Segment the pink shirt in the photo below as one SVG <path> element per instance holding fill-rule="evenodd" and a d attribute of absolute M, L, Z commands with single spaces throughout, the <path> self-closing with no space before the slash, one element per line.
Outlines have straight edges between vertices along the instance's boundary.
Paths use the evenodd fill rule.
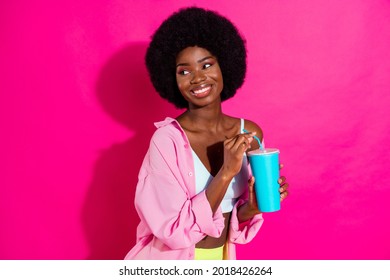
<path fill-rule="evenodd" d="M 141 221 L 137 229 L 137 240 L 136 244 L 125 257 L 125 259 L 194 259 L 195 244 L 206 236 L 219 237 L 224 229 L 224 219 L 220 206 L 213 216 L 211 208 L 204 191 L 196 194 L 193 162 L 190 144 L 185 133 L 175 119 L 167 118 L 163 121 L 155 124 L 157 129 L 151 140 L 150 145 L 140 170 L 135 197 L 135 206 Z M 228 236 L 227 246 L 229 259 L 235 259 L 235 244 L 244 244 L 252 240 L 259 230 L 263 222 L 262 214 L 257 215 L 243 224 L 239 224 L 237 216 L 237 207 L 243 204 L 247 195 L 246 191 L 243 196 L 238 200 L 233 209 Z"/>

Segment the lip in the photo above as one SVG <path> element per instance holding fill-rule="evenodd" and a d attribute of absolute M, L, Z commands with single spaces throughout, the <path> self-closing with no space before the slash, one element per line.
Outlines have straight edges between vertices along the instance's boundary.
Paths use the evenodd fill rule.
<path fill-rule="evenodd" d="M 194 96 L 199 98 L 207 96 L 210 92 L 212 88 L 212 85 L 208 84 L 204 84 L 196 87 L 192 89 L 191 90 L 191 94 Z"/>

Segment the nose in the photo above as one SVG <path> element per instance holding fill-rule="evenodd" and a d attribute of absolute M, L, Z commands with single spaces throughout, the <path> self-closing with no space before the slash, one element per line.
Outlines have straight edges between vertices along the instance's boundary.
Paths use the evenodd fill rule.
<path fill-rule="evenodd" d="M 203 71 L 199 70 L 198 71 L 194 71 L 192 77 L 192 78 L 190 82 L 192 83 L 190 84 L 196 84 L 201 82 L 205 80 L 206 78 L 205 73 L 204 75 Z"/>

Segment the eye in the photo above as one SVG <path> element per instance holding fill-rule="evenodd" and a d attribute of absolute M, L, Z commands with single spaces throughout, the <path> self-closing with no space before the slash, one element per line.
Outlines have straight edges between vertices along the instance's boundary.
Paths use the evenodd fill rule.
<path fill-rule="evenodd" d="M 190 73 L 188 70 L 179 70 L 178 73 L 180 75 L 186 75 Z"/>
<path fill-rule="evenodd" d="M 210 63 L 206 63 L 203 65 L 203 69 L 206 69 L 212 66 L 212 64 Z"/>

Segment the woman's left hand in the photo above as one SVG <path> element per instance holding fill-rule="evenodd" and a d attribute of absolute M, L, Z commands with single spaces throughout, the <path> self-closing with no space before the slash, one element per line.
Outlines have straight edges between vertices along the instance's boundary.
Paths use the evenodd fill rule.
<path fill-rule="evenodd" d="M 238 218 L 240 222 L 242 222 L 252 218 L 253 217 L 257 214 L 261 213 L 258 209 L 255 192 L 254 185 L 255 178 L 253 176 L 249 179 L 248 184 L 248 189 L 249 193 L 248 197 L 248 201 L 239 208 L 238 214 Z M 280 201 L 283 201 L 288 195 L 288 183 L 286 182 L 286 178 L 285 176 L 281 176 L 278 180 L 280 196 Z M 282 169 L 284 164 L 280 164 L 280 169 Z"/>
<path fill-rule="evenodd" d="M 240 223 L 248 220 L 252 218 L 256 215 L 260 213 L 261 213 L 258 209 L 255 193 L 254 186 L 255 178 L 252 176 L 248 181 L 248 200 L 245 204 L 241 205 L 238 209 L 238 219 Z"/>
<path fill-rule="evenodd" d="M 280 194 L 280 201 L 282 201 L 287 197 L 289 193 L 288 192 L 288 188 L 289 186 L 287 182 L 286 183 L 286 178 L 285 176 L 281 176 L 278 180 L 278 182 L 280 186 L 279 190 Z M 283 167 L 283 164 L 280 164 L 280 169 L 284 168 Z"/>

